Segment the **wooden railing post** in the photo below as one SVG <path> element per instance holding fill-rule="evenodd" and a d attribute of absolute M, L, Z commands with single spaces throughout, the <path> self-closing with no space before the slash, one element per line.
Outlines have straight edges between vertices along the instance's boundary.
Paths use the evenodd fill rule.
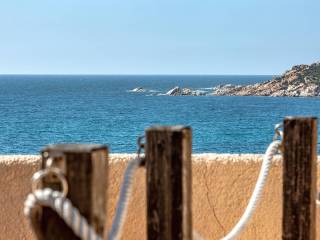
<path fill-rule="evenodd" d="M 191 194 L 191 184 L 192 178 L 191 169 L 192 135 L 191 128 L 187 127 L 177 127 L 152 127 L 146 130 L 146 144 L 145 148 L 146 158 L 147 180 L 147 239 L 152 240 L 158 239 L 165 240 L 192 240 L 192 234 Z"/>
<path fill-rule="evenodd" d="M 284 130 L 283 145 L 284 149 L 283 158 L 283 214 L 282 239 L 287 240 L 316 240 L 316 194 L 317 150 L 317 119 L 313 117 L 307 118 L 302 117 L 292 118 L 293 117 L 284 119 Z"/>
<path fill-rule="evenodd" d="M 83 144 L 62 144 L 60 145 L 52 145 L 43 149 L 42 154 L 42 168 L 45 168 L 48 159 L 52 157 L 54 166 L 62 170 L 68 183 L 68 192 L 67 197 L 93 227 L 98 234 L 103 236 L 106 218 L 106 211 L 107 175 L 108 153 L 107 147 L 103 145 Z M 72 240 L 79 239 L 58 215 L 51 209 L 47 207 L 39 208 L 36 215 L 32 220 L 32 224 L 38 239 L 53 240 Z M 48 176 L 42 182 L 43 187 L 49 187 L 53 189 L 61 190 L 56 178 Z"/>

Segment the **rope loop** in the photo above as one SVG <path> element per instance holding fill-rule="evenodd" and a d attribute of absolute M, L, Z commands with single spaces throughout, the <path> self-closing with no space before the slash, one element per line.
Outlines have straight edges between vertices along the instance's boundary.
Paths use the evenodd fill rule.
<path fill-rule="evenodd" d="M 273 141 L 280 140 L 282 140 L 283 136 L 283 131 L 281 129 L 283 128 L 283 124 L 281 123 L 279 123 L 275 125 L 274 129 L 275 133 L 273 139 Z"/>
<path fill-rule="evenodd" d="M 66 197 L 68 192 L 68 186 L 67 181 L 65 177 L 59 168 L 54 167 L 50 167 L 42 170 L 40 170 L 33 175 L 32 178 L 31 183 L 32 181 L 32 191 L 33 193 L 37 191 L 38 190 L 42 179 L 47 176 L 52 174 L 53 175 L 57 177 L 61 185 L 61 192 L 63 197 Z"/>
<path fill-rule="evenodd" d="M 74 207 L 70 200 L 66 197 L 68 189 L 67 181 L 61 171 L 57 168 L 53 167 L 49 167 L 35 173 L 32 178 L 32 192 L 28 195 L 24 205 L 24 214 L 28 217 L 30 221 L 36 206 L 46 206 L 52 208 L 60 216 L 79 238 L 86 240 L 101 240 L 104 238 L 98 235 L 88 223 L 86 219 L 82 216 L 76 207 Z M 139 155 L 130 161 L 125 171 L 115 216 L 113 222 L 108 238 L 110 240 L 118 240 L 121 236 L 121 232 L 123 227 L 132 190 L 133 175 L 136 169 L 140 166 L 142 159 Z M 49 188 L 39 189 L 38 188 L 41 179 L 49 174 L 53 174 L 58 177 L 62 186 L 62 191 L 55 191 Z"/>

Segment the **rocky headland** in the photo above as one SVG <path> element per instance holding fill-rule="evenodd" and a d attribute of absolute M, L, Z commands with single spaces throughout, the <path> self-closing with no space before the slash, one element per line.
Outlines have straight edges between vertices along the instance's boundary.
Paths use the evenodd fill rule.
<path fill-rule="evenodd" d="M 271 80 L 265 82 L 242 86 L 243 85 L 234 85 L 230 84 L 224 85 L 220 85 L 213 88 L 213 95 L 222 96 L 272 96 L 276 97 L 280 96 L 301 97 L 309 97 L 320 96 L 320 62 L 309 65 L 297 65 L 292 67 L 292 69 L 287 71 L 282 75 Z"/>
<path fill-rule="evenodd" d="M 149 90 L 139 87 L 129 90 L 129 92 L 141 93 L 146 92 L 152 93 L 147 96 L 150 96 L 207 96 L 209 95 L 214 96 L 267 96 L 280 97 L 284 96 L 295 97 L 313 97 L 320 96 L 320 62 L 317 62 L 310 65 L 303 64 L 294 66 L 289 70 L 285 72 L 280 76 L 275 77 L 272 79 L 267 81 L 249 85 L 235 85 L 231 84 L 219 85 L 210 89 L 206 88 L 205 90 L 201 89 L 182 88 L 177 86 L 163 93 L 159 93 L 159 91 L 153 90 Z"/>

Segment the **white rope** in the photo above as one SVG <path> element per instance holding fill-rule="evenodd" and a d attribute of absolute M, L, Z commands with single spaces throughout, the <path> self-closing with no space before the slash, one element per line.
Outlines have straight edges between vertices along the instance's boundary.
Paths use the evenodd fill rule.
<path fill-rule="evenodd" d="M 37 205 L 50 207 L 51 208 L 58 213 L 58 214 L 74 232 L 78 237 L 84 240 L 102 240 L 103 238 L 96 233 L 86 220 L 72 204 L 70 200 L 64 197 L 61 192 L 55 191 L 49 188 L 44 188 L 46 189 L 37 190 L 30 194 L 28 196 L 25 202 L 24 209 L 24 213 L 31 220 L 32 213 Z M 138 157 L 128 162 L 128 166 L 125 172 L 122 186 L 120 191 L 120 195 L 115 216 L 108 239 L 111 240 L 117 240 L 121 237 L 121 232 L 126 215 L 131 193 L 133 175 L 142 160 Z"/>
<path fill-rule="evenodd" d="M 124 179 L 120 193 L 118 204 L 113 222 L 108 238 L 110 240 L 116 240 L 120 239 L 121 234 L 123 225 L 124 225 L 125 216 L 126 216 L 130 197 L 132 192 L 132 190 L 131 185 L 132 187 L 133 174 L 135 171 L 139 166 L 141 161 L 140 157 L 136 157 L 136 158 L 129 162 L 124 175 L 125 175 Z"/>
<path fill-rule="evenodd" d="M 32 213 L 37 206 L 44 206 L 52 208 L 66 223 L 74 232 L 77 236 L 84 240 L 102 240 L 102 238 L 98 235 L 95 232 L 90 226 L 84 217 L 82 217 L 78 210 L 72 204 L 68 199 L 62 196 L 61 192 L 53 190 L 49 188 L 38 190 L 28 195 L 24 205 L 24 214 L 31 220 Z"/>
<path fill-rule="evenodd" d="M 249 221 L 253 214 L 261 198 L 261 195 L 268 175 L 270 170 L 271 164 L 273 157 L 278 151 L 281 145 L 281 141 L 277 140 L 271 143 L 268 147 L 263 158 L 263 160 L 261 168 L 257 182 L 254 189 L 253 193 L 245 210 L 245 211 L 238 222 L 234 227 L 226 236 L 221 239 L 223 240 L 231 240 L 236 238 L 245 227 Z"/>
<path fill-rule="evenodd" d="M 271 143 L 268 147 L 263 158 L 263 160 L 261 168 L 257 182 L 254 189 L 253 193 L 245 210 L 243 214 L 237 224 L 233 228 L 226 236 L 221 239 L 223 240 L 232 240 L 236 239 L 241 232 L 245 227 L 249 221 L 253 214 L 259 202 L 267 177 L 269 173 L 271 164 L 273 157 L 278 151 L 281 145 L 281 141 L 277 140 Z M 203 239 L 198 233 L 194 231 L 193 238 L 195 240 L 201 240 Z"/>

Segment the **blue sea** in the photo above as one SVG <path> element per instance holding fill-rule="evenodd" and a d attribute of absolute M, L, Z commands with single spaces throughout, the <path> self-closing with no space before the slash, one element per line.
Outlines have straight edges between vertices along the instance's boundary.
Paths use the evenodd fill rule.
<path fill-rule="evenodd" d="M 240 153 L 262 153 L 272 139 L 274 131 L 274 125 L 282 121 L 284 117 L 293 115 L 320 116 L 320 98 L 294 98 L 211 96 L 183 96 L 175 97 L 157 95 L 163 93 L 176 86 L 185 87 L 209 91 L 213 87 L 220 84 L 249 84 L 269 80 L 273 76 L 238 76 L 234 75 L 194 76 L 168 76 L 164 75 L 154 76 L 131 76 L 127 75 L 117 76 L 89 75 L 0 75 L 0 154 L 35 154 L 46 145 L 56 143 L 100 143 L 109 145 L 111 153 L 130 153 L 136 151 L 136 143 L 137 137 L 143 135 L 146 128 L 153 125 L 190 125 L 193 130 L 193 152 Z M 147 92 L 137 93 L 128 91 L 137 87 L 144 87 Z"/>

